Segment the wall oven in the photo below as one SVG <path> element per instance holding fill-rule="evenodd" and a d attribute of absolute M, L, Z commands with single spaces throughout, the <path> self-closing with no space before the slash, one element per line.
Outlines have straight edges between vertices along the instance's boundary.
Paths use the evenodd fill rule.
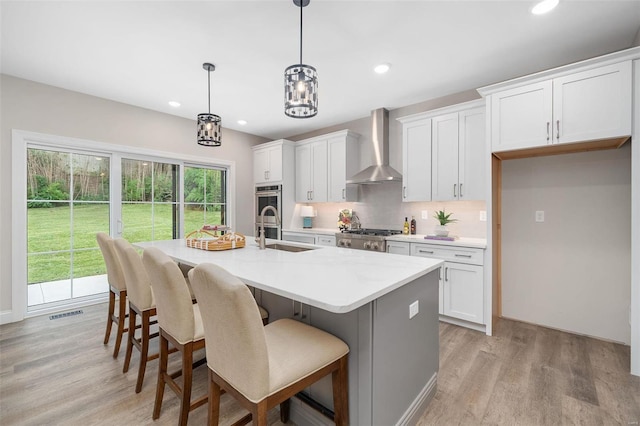
<path fill-rule="evenodd" d="M 281 185 L 271 185 L 269 186 L 257 186 L 255 194 L 255 237 L 259 236 L 260 224 L 261 221 L 260 214 L 263 208 L 267 206 L 271 206 L 275 207 L 279 214 L 280 224 L 282 221 L 282 189 Z M 277 225 L 274 212 L 270 210 L 265 213 L 264 219 L 265 237 L 273 239 L 281 239 L 281 226 Z"/>

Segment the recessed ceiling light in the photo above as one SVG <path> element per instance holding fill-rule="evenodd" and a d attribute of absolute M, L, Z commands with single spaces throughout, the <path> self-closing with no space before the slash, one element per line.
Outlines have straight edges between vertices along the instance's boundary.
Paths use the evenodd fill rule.
<path fill-rule="evenodd" d="M 559 1 L 560 0 L 543 0 L 538 3 L 531 9 L 531 13 L 537 15 L 545 14 L 553 9 L 558 5 Z"/>
<path fill-rule="evenodd" d="M 177 108 L 181 106 L 181 104 L 179 102 L 175 101 L 169 101 L 168 104 L 172 107 Z"/>
<path fill-rule="evenodd" d="M 374 71 L 379 74 L 383 74 L 389 71 L 390 67 L 390 64 L 388 63 L 378 64 L 374 69 Z"/>
<path fill-rule="evenodd" d="M 239 119 L 241 120 L 239 120 L 236 122 L 240 125 L 244 125 L 243 126 L 247 124 L 247 121 L 245 120 Z"/>

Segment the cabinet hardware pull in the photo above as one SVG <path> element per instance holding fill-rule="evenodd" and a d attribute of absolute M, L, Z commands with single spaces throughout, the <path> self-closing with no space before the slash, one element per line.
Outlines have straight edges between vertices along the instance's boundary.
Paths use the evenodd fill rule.
<path fill-rule="evenodd" d="M 456 188 L 457 184 L 454 184 L 453 187 L 453 193 L 454 197 L 457 197 L 456 190 Z"/>
<path fill-rule="evenodd" d="M 459 257 L 470 258 L 472 257 L 472 255 L 460 254 L 454 254 L 455 257 Z"/>
<path fill-rule="evenodd" d="M 445 281 L 448 281 L 448 267 L 445 267 Z"/>
<path fill-rule="evenodd" d="M 556 138 L 559 143 L 560 131 L 560 127 L 559 120 L 557 120 L 557 133 Z"/>
<path fill-rule="evenodd" d="M 300 313 L 301 312 L 296 312 L 296 301 L 294 300 L 292 300 L 292 312 L 294 317 L 298 316 Z"/>
<path fill-rule="evenodd" d="M 546 123 L 547 131 L 546 137 L 547 143 L 550 139 L 550 122 L 548 122 Z"/>
<path fill-rule="evenodd" d="M 462 197 L 463 197 L 463 193 L 462 191 L 463 187 L 463 183 L 460 183 L 459 186 L 459 196 Z"/>
<path fill-rule="evenodd" d="M 403 198 L 406 198 L 406 186 L 403 186 Z"/>
<path fill-rule="evenodd" d="M 311 190 L 310 193 L 310 200 L 313 200 L 313 190 Z"/>
<path fill-rule="evenodd" d="M 346 199 L 346 188 L 343 188 L 342 191 L 342 198 L 345 199 Z"/>
<path fill-rule="evenodd" d="M 419 249 L 418 252 L 423 253 L 429 254 L 433 254 L 435 252 L 431 251 L 430 251 Z"/>

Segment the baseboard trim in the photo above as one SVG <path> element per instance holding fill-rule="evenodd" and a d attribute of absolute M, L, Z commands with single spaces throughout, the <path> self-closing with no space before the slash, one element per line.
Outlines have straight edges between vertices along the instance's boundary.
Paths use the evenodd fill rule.
<path fill-rule="evenodd" d="M 290 399 L 290 420 L 299 426 L 330 426 L 335 424 L 332 421 L 304 403 L 297 398 L 295 397 Z"/>
<path fill-rule="evenodd" d="M 435 372 L 416 398 L 396 424 L 397 426 L 413 425 L 417 424 L 420 418 L 426 409 L 429 403 L 434 397 L 437 390 L 437 372 Z"/>
<path fill-rule="evenodd" d="M 450 317 L 444 315 L 440 315 L 439 318 L 440 321 L 468 328 L 485 333 L 486 333 L 487 329 L 485 325 L 473 323 L 468 321 Z"/>
<path fill-rule="evenodd" d="M 13 310 L 6 310 L 0 312 L 0 325 L 11 323 L 16 321 L 14 317 L 14 313 Z"/>

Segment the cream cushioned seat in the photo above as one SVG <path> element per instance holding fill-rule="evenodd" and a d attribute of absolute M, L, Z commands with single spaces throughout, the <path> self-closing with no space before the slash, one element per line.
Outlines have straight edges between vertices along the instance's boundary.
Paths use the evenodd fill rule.
<path fill-rule="evenodd" d="M 188 273 L 199 303 L 208 308 L 202 312 L 206 340 L 217 343 L 206 347 L 209 371 L 209 425 L 218 424 L 220 391 L 228 392 L 250 411 L 254 424 L 265 425 L 268 410 L 280 404 L 282 422 L 286 423 L 288 419 L 289 398 L 328 374 L 332 374 L 335 417 L 336 424 L 348 424 L 348 407 L 347 364 L 349 348 L 343 341 L 330 334 L 300 322 L 289 319 L 281 319 L 262 327 L 260 313 L 250 291 L 242 281 L 222 268 L 213 264 L 205 263 L 198 266 Z"/>

